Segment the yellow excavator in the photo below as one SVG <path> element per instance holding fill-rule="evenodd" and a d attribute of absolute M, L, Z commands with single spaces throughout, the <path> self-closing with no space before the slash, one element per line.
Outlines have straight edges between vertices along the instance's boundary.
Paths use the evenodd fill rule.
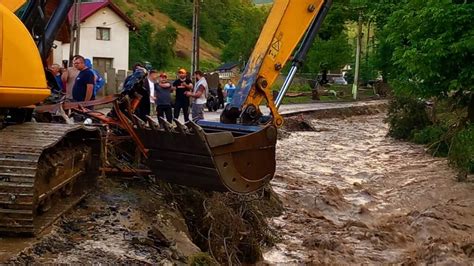
<path fill-rule="evenodd" d="M 237 193 L 252 193 L 270 182 L 275 172 L 275 150 L 278 127 L 282 126 L 283 119 L 277 110 L 295 74 L 302 63 L 331 5 L 333 0 L 275 0 L 258 41 L 239 82 L 232 102 L 226 106 L 219 122 L 200 121 L 183 124 L 176 120 L 171 124 L 163 120 L 155 121 L 150 117 L 143 122 L 129 111 L 120 112 L 119 103 L 115 102 L 116 118 L 131 136 L 143 154 L 147 165 L 157 177 L 174 183 L 216 191 L 231 191 Z M 45 62 L 53 46 L 53 42 L 73 4 L 73 0 L 31 0 L 27 2 L 18 0 L 0 0 L 0 233 L 19 233 L 34 234 L 40 231 L 81 199 L 94 181 L 100 165 L 101 135 L 98 129 L 80 124 L 75 125 L 31 122 L 33 111 L 37 105 L 50 95 L 45 68 Z M 293 57 L 290 72 L 276 99 L 272 98 L 271 87 L 290 57 Z M 263 115 L 259 107 L 264 100 L 272 113 Z M 19 16 L 15 14 L 21 6 L 23 10 Z"/>

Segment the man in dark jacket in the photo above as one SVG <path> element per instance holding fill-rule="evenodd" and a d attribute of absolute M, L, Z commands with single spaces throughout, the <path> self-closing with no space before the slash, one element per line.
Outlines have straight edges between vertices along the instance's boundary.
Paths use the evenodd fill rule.
<path fill-rule="evenodd" d="M 177 119 L 179 118 L 181 108 L 183 111 L 184 119 L 185 123 L 189 121 L 189 109 L 190 103 L 189 98 L 185 94 L 186 91 L 191 91 L 193 87 L 192 81 L 187 77 L 187 73 L 185 69 L 180 69 L 178 72 L 178 79 L 173 82 L 173 87 L 176 91 L 176 96 L 174 110 L 174 118 Z"/>

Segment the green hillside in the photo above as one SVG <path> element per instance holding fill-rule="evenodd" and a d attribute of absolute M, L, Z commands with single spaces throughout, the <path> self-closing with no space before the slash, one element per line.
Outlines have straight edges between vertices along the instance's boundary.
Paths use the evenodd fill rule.
<path fill-rule="evenodd" d="M 201 38 L 204 40 L 203 45 L 205 49 L 202 59 L 212 61 L 243 61 L 247 59 L 251 52 L 265 20 L 266 19 L 267 9 L 257 7 L 252 1 L 230 0 L 226 1 L 216 0 L 207 0 L 202 2 L 201 6 L 200 29 Z M 188 55 L 192 44 L 190 32 L 192 25 L 192 17 L 193 5 L 191 1 L 187 0 L 114 0 L 131 18 L 135 19 L 139 26 L 148 23 L 152 25 L 152 29 L 158 30 L 170 26 L 176 29 L 176 40 L 175 49 L 176 55 L 182 59 L 188 59 L 181 55 Z M 136 52 L 140 53 L 143 49 Z M 169 41 L 173 41 L 172 37 Z"/>

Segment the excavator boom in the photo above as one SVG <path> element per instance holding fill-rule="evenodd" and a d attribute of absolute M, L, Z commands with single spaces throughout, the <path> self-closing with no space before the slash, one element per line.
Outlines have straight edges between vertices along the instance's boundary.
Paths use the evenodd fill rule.
<path fill-rule="evenodd" d="M 284 123 L 277 110 L 281 100 L 274 102 L 271 89 L 275 81 L 300 42 L 301 46 L 298 52 L 294 55 L 294 66 L 299 67 L 302 63 L 332 3 L 332 0 L 276 0 L 265 24 L 252 54 L 238 84 L 232 102 L 225 109 L 220 120 L 225 123 L 237 123 L 238 118 L 242 124 L 258 124 L 262 114 L 258 108 L 264 99 L 271 111 L 273 124 L 279 127 Z M 288 80 L 286 88 L 292 80 Z"/>

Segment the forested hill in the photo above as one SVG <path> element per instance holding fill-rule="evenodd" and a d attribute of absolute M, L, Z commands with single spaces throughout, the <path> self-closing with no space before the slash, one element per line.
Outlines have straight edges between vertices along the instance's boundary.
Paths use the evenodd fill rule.
<path fill-rule="evenodd" d="M 152 8 L 144 7 L 142 2 L 154 2 L 154 0 L 144 1 L 134 1 L 114 0 L 114 2 L 132 18 L 140 27 L 148 23 L 156 30 L 164 29 L 166 26 L 170 26 L 176 29 L 177 36 L 173 49 L 177 55 L 190 57 L 192 46 L 192 33 L 190 29 L 176 22 L 156 8 Z M 220 58 L 222 51 L 221 49 L 203 40 L 201 42 L 201 55 L 202 59 L 212 62 L 220 62 Z"/>
<path fill-rule="evenodd" d="M 201 38 L 206 41 L 202 43 L 202 59 L 208 61 L 244 61 L 249 57 L 262 26 L 266 18 L 268 8 L 264 7 L 257 7 L 252 0 L 207 0 L 202 2 L 201 7 L 200 28 Z M 176 55 L 180 56 L 182 51 L 189 55 L 192 44 L 192 38 L 191 34 L 193 5 L 192 1 L 184 0 L 114 0 L 124 11 L 140 25 L 146 23 L 150 23 L 153 28 L 163 29 L 164 27 L 169 26 L 176 29 L 177 37 L 175 47 L 175 51 L 180 50 Z M 168 33 L 163 33 L 166 35 L 173 31 L 168 27 Z M 173 42 L 173 37 L 168 39 Z"/>

